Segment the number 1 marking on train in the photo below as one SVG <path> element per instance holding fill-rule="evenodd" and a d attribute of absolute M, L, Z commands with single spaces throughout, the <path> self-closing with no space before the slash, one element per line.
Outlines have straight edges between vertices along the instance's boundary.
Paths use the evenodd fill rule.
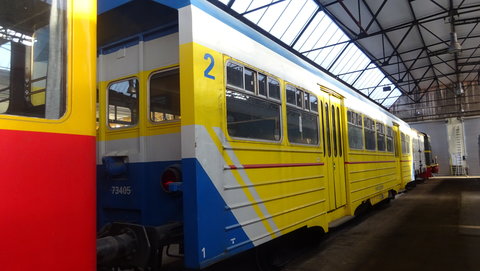
<path fill-rule="evenodd" d="M 204 246 L 201 250 L 202 252 L 202 253 L 204 260 L 206 257 L 206 250 Z"/>
<path fill-rule="evenodd" d="M 215 60 L 214 62 L 214 58 L 211 54 L 207 53 L 204 55 L 204 59 L 206 60 L 210 60 L 210 62 L 209 66 L 205 69 L 204 74 L 205 77 L 211 79 L 215 80 L 215 76 L 211 75 L 210 73 L 212 70 L 214 66 Z"/>

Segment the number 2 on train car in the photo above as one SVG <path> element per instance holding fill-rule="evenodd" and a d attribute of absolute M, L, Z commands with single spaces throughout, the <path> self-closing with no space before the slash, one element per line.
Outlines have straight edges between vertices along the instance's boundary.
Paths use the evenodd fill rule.
<path fill-rule="evenodd" d="M 204 55 L 204 59 L 206 60 L 210 60 L 210 64 L 208 66 L 205 70 L 204 72 L 204 76 L 207 78 L 215 80 L 215 76 L 211 75 L 210 73 L 212 70 L 214 66 L 215 62 L 214 58 L 211 54 L 207 53 Z"/>

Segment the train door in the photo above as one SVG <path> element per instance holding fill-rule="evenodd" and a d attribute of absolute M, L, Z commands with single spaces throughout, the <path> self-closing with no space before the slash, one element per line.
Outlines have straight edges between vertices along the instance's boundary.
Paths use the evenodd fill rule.
<path fill-rule="evenodd" d="M 343 206 L 346 204 L 346 190 L 345 179 L 344 162 L 343 127 L 344 120 L 341 113 L 343 110 L 343 103 L 342 98 L 329 94 L 323 102 L 322 109 L 324 116 L 324 143 L 325 150 L 324 154 L 326 158 L 326 163 L 328 175 L 329 199 L 329 210 L 333 210 Z"/>

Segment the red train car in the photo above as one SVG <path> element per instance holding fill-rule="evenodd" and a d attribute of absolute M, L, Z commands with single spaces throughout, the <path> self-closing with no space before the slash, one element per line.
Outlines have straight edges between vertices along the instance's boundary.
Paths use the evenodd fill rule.
<path fill-rule="evenodd" d="M 0 149 L 2 154 L 1 163 L 0 231 L 2 235 L 2 247 L 0 255 L 3 270 L 95 270 L 95 110 L 96 0 L 1 0 L 0 5 Z"/>

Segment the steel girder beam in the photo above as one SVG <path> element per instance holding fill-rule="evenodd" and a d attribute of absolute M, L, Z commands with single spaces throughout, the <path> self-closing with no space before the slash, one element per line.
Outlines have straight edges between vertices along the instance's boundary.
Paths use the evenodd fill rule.
<path fill-rule="evenodd" d="M 314 0 L 318 5 L 324 8 L 324 12 L 335 22 L 340 26 L 344 28 L 344 30 L 349 30 L 346 33 L 350 40 L 354 41 L 358 48 L 363 51 L 365 55 L 369 56 L 370 59 L 374 58 L 368 51 L 364 49 L 362 45 L 357 42 L 358 38 L 362 32 L 362 28 L 360 23 L 352 14 L 344 4 L 339 2 L 343 2 L 343 0 L 337 2 L 344 8 L 347 13 L 356 24 L 359 25 L 360 33 L 353 31 L 347 26 L 335 18 L 325 6 L 320 3 L 319 0 Z M 375 14 L 364 0 L 362 2 L 366 8 L 373 18 Z M 385 38 L 392 48 L 395 48 L 391 40 L 385 34 Z M 377 65 L 380 71 L 384 74 L 385 78 L 389 77 L 387 73 L 381 68 L 381 65 Z M 363 72 L 353 81 L 352 85 L 354 85 L 358 79 L 362 76 Z M 384 31 L 379 23 L 375 18 L 375 21 L 382 31 Z M 406 91 L 396 86 L 403 93 L 408 96 Z M 391 80 L 394 85 L 395 85 L 395 80 Z M 412 99 L 411 97 L 408 98 Z"/>

